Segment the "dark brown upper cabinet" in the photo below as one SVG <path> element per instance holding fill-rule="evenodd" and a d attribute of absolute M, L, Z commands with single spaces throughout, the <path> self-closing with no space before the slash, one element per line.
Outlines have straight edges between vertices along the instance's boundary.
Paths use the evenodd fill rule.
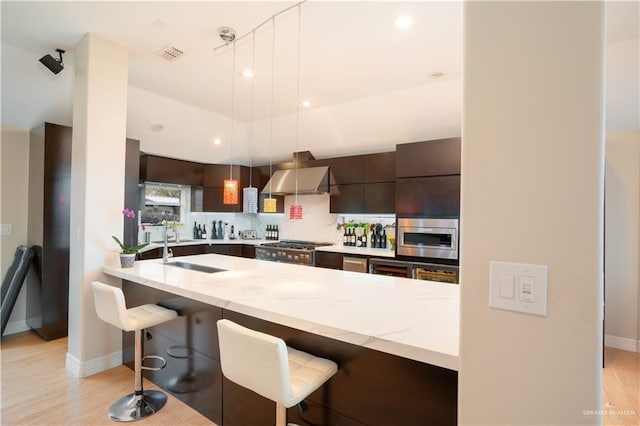
<path fill-rule="evenodd" d="M 395 201 L 395 206 L 396 214 L 400 217 L 459 217 L 460 211 L 460 175 L 453 175 L 451 176 L 445 176 L 399 179 L 396 183 L 395 190 L 396 194 Z"/>
<path fill-rule="evenodd" d="M 359 156 L 340 157 L 329 159 L 327 160 L 327 164 L 330 168 L 331 177 L 330 181 L 330 185 L 339 185 L 363 183 L 365 182 L 365 169 L 366 159 L 364 155 L 357 155 Z"/>
<path fill-rule="evenodd" d="M 380 183 L 368 183 L 364 185 L 364 196 L 363 213 L 376 213 L 378 214 L 387 213 L 391 214 L 395 213 L 395 192 L 396 182 L 382 182 Z"/>
<path fill-rule="evenodd" d="M 205 164 L 204 169 L 203 186 L 208 187 L 223 187 L 223 180 L 229 179 L 231 174 L 233 178 L 239 181 L 242 180 L 242 173 L 240 165 L 233 165 L 233 166 L 221 164 Z"/>
<path fill-rule="evenodd" d="M 330 213 L 364 213 L 364 184 L 349 184 L 345 185 L 330 185 Z"/>
<path fill-rule="evenodd" d="M 192 186 L 203 186 L 203 164 L 199 163 L 156 156 L 152 155 L 144 154 L 140 158 L 140 180 L 151 182 L 178 184 Z"/>
<path fill-rule="evenodd" d="M 243 212 L 243 188 L 251 186 L 257 188 L 259 196 L 259 202 L 262 182 L 261 174 L 259 169 L 236 165 L 232 166 L 217 164 L 208 164 L 204 166 L 204 186 L 202 196 L 202 211 L 209 212 Z M 228 205 L 223 203 L 223 183 L 225 179 L 229 179 L 230 175 L 233 179 L 238 181 L 238 203 Z M 260 212 L 260 204 L 258 207 Z"/>
<path fill-rule="evenodd" d="M 396 178 L 404 178 L 434 176 L 451 175 L 461 174 L 461 138 L 449 138 L 422 142 L 400 144 L 396 146 L 396 164 L 395 168 Z"/>
<path fill-rule="evenodd" d="M 396 163 L 396 152 L 388 152 L 365 155 L 365 171 L 364 182 L 369 183 L 394 182 L 396 178 L 396 169 L 395 171 Z"/>

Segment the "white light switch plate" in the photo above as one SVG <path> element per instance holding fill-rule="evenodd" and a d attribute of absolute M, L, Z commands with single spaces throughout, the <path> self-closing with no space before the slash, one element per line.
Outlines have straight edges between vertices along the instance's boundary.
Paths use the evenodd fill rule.
<path fill-rule="evenodd" d="M 547 265 L 539 265 L 523 264 L 491 261 L 490 266 L 490 282 L 489 307 L 499 309 L 543 316 L 547 316 Z M 512 281 L 514 285 L 514 292 L 509 288 Z"/>
<path fill-rule="evenodd" d="M 11 235 L 12 233 L 12 225 L 10 224 L 1 224 L 0 227 L 0 235 Z"/>

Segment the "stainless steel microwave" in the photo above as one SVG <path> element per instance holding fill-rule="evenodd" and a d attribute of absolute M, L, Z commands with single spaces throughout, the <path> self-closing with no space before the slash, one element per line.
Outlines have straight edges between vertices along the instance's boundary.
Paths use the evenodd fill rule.
<path fill-rule="evenodd" d="M 398 218 L 397 241 L 397 255 L 417 257 L 448 259 L 458 259 L 458 251 L 459 219 L 453 219 L 408 218 Z"/>

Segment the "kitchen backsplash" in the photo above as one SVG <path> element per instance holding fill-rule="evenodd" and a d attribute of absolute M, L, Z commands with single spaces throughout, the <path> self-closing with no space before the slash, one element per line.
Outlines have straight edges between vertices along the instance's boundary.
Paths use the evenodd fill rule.
<path fill-rule="evenodd" d="M 211 239 L 212 221 L 227 223 L 229 228 L 233 225 L 236 236 L 238 231 L 249 230 L 256 230 L 258 239 L 263 239 L 267 225 L 278 225 L 280 233 L 280 239 L 299 240 L 337 244 L 342 244 L 342 229 L 339 229 L 338 224 L 354 222 L 379 223 L 383 225 L 392 225 L 395 221 L 395 215 L 335 214 L 330 213 L 330 197 L 327 193 L 317 195 L 298 195 L 298 203 L 303 206 L 303 218 L 299 220 L 289 220 L 289 206 L 295 202 L 295 195 L 285 196 L 284 214 L 262 213 L 254 214 L 232 213 L 189 213 L 182 226 L 178 227 L 181 240 L 193 240 L 193 227 L 195 222 L 201 225 L 206 224 L 208 239 Z M 163 226 L 146 226 L 144 230 L 140 229 L 139 241 L 145 241 L 145 232 L 149 232 L 149 241 L 163 241 Z"/>
<path fill-rule="evenodd" d="M 298 195 L 298 204 L 302 205 L 303 211 L 303 218 L 299 220 L 289 220 L 289 207 L 295 203 L 295 195 L 286 196 L 284 207 L 285 212 L 282 223 L 280 225 L 280 239 L 300 240 L 335 244 L 338 240 L 338 232 L 336 228 L 337 215 L 330 213 L 330 197 L 327 193 L 317 195 Z"/>

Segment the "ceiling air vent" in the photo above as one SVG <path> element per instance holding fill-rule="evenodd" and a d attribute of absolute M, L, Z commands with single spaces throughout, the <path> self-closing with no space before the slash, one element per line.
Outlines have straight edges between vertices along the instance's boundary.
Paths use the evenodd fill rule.
<path fill-rule="evenodd" d="M 166 45 L 161 49 L 156 52 L 156 54 L 167 61 L 172 61 L 181 56 L 185 53 L 181 50 L 175 47 L 170 45 Z"/>

